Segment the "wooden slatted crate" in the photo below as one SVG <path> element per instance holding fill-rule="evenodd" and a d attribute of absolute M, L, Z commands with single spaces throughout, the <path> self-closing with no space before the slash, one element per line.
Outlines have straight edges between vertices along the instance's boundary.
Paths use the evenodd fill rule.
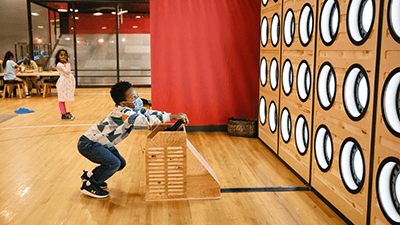
<path fill-rule="evenodd" d="M 147 140 L 145 157 L 146 175 L 146 200 L 150 201 L 204 199 L 220 199 L 220 186 L 214 171 L 186 138 L 186 133 L 184 125 L 177 131 L 164 131 L 171 124 L 159 124 L 149 135 Z"/>

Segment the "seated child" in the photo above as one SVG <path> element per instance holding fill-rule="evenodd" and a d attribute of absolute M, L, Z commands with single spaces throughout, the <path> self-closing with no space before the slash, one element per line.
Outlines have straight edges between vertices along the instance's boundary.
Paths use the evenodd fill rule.
<path fill-rule="evenodd" d="M 80 189 L 83 194 L 96 198 L 103 198 L 108 197 L 109 192 L 102 189 L 108 187 L 105 181 L 118 171 L 122 170 L 126 164 L 125 160 L 114 146 L 126 138 L 134 128 L 140 128 L 144 126 L 152 125 L 181 119 L 188 123 L 188 117 L 182 113 L 175 115 L 161 111 L 147 110 L 143 108 L 143 103 L 136 91 L 129 82 L 120 82 L 112 86 L 110 93 L 112 98 L 116 105 L 113 111 L 98 124 L 95 124 L 81 136 L 77 144 L 79 152 L 85 157 L 91 161 L 100 165 L 95 168 L 91 171 L 83 171 L 81 178 L 83 183 Z"/>

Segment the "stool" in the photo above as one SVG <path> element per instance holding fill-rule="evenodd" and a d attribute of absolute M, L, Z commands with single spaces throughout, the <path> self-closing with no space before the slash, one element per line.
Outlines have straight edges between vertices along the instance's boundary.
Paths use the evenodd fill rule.
<path fill-rule="evenodd" d="M 23 90 L 23 82 L 15 81 L 17 80 L 12 80 L 8 81 L 4 80 L 4 86 L 3 93 L 4 91 L 3 100 L 6 96 L 7 92 L 11 95 L 15 86 L 16 87 L 18 88 L 18 94 L 20 98 L 22 98 Z"/>
<path fill-rule="evenodd" d="M 44 87 L 43 94 L 43 98 L 47 96 L 47 95 L 51 96 L 51 90 L 53 85 L 57 85 L 56 84 L 57 81 L 53 80 L 44 80 Z"/>

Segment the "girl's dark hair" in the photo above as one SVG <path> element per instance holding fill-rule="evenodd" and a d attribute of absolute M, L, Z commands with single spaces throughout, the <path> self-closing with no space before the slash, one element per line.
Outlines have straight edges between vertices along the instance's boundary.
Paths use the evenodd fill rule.
<path fill-rule="evenodd" d="M 117 105 L 121 102 L 124 101 L 126 101 L 126 93 L 128 89 L 132 87 L 131 83 L 125 81 L 121 81 L 112 86 L 111 89 L 110 93 L 113 100 Z"/>
<path fill-rule="evenodd" d="M 23 62 L 25 66 L 29 66 L 31 63 L 30 57 L 26 57 Z"/>
<path fill-rule="evenodd" d="M 66 49 L 62 49 L 58 50 L 58 51 L 55 56 L 55 63 L 56 67 L 57 65 L 60 61 L 59 56 L 62 51 L 63 51 L 67 54 L 68 58 L 67 56 L 67 61 L 68 63 L 68 59 L 69 55 Z"/>
<path fill-rule="evenodd" d="M 8 60 L 12 57 L 14 57 L 14 55 L 11 51 L 7 51 L 9 52 L 6 52 L 2 65 L 3 69 L 5 69 L 7 60 Z"/>

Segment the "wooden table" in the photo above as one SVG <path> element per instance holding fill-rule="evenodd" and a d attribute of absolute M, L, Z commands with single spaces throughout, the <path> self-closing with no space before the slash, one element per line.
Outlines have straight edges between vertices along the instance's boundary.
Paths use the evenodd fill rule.
<path fill-rule="evenodd" d="M 30 73 L 26 72 L 20 73 L 22 72 L 16 73 L 17 78 L 19 76 L 47 76 L 45 77 L 50 76 L 60 76 L 60 74 L 56 71 L 45 71 L 41 72 L 34 72 Z M 4 76 L 4 73 L 0 73 L 0 76 Z"/>
<path fill-rule="evenodd" d="M 61 75 L 56 71 L 45 71 L 41 72 L 22 72 L 16 73 L 16 76 L 18 77 L 22 77 L 39 76 L 48 77 L 55 76 L 59 77 Z M 45 86 L 47 85 L 42 82 L 42 85 L 44 89 L 43 97 L 46 97 L 47 94 L 51 94 L 51 86 L 49 87 L 50 89 L 48 90 L 47 91 L 48 87 Z M 4 76 L 4 73 L 0 73 L 0 77 Z"/>

